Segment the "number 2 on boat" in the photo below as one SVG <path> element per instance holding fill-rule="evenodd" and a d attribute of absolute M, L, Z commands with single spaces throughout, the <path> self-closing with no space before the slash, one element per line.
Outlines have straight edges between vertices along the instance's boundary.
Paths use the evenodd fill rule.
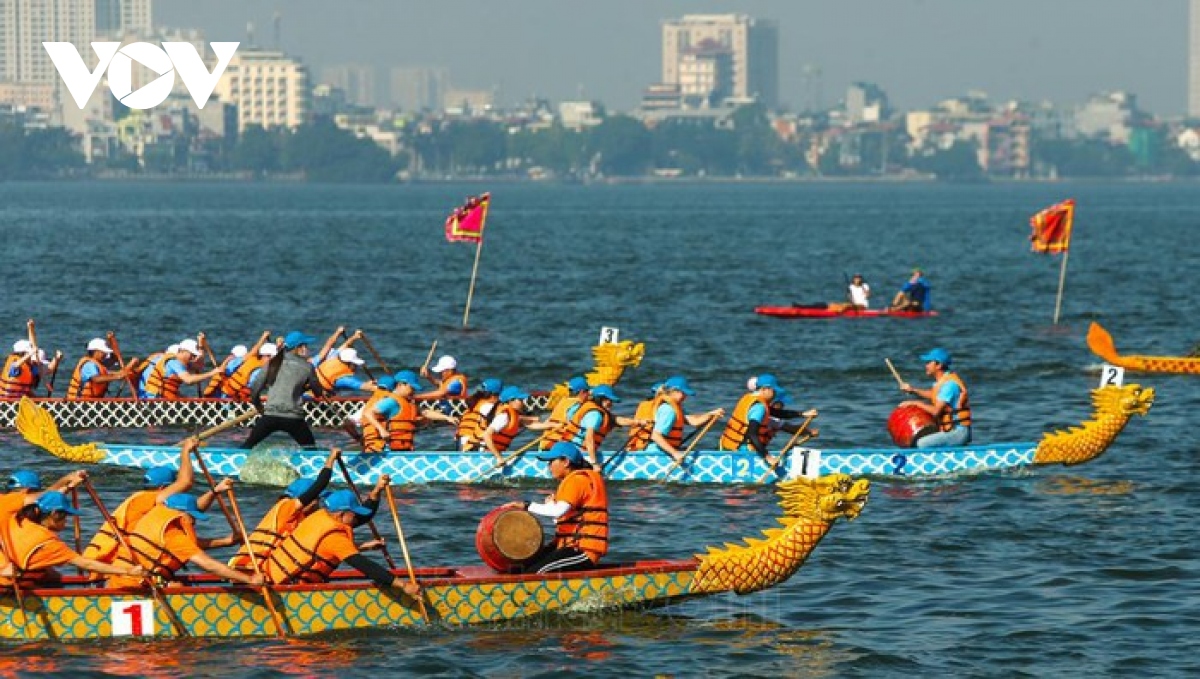
<path fill-rule="evenodd" d="M 892 457 L 891 461 L 894 465 L 893 474 L 902 476 L 907 474 L 905 467 L 908 461 L 907 455 L 897 454 Z"/>
<path fill-rule="evenodd" d="M 137 601 L 114 601 L 111 608 L 110 617 L 113 636 L 154 636 L 154 614 L 153 601 L 147 600 L 139 600 Z"/>
<path fill-rule="evenodd" d="M 1125 368 L 1114 366 L 1106 363 L 1102 367 L 1102 374 L 1100 384 L 1100 388 L 1111 386 L 1119 387 L 1123 386 Z"/>

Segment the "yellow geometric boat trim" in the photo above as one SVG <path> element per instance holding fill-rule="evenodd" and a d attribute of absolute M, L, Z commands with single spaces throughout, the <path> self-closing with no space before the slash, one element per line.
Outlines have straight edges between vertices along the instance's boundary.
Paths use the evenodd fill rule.
<path fill-rule="evenodd" d="M 1124 368 L 1131 371 L 1157 373 L 1190 374 L 1200 374 L 1200 357 L 1180 357 L 1136 355 L 1122 356 L 1117 353 L 1111 334 L 1094 321 L 1090 326 L 1087 336 L 1087 344 L 1095 354 L 1110 364 Z"/>
<path fill-rule="evenodd" d="M 1155 401 L 1155 389 L 1142 387 L 1136 384 L 1128 384 L 1120 387 L 1110 385 L 1093 390 L 1092 399 L 1094 408 L 1093 417 L 1078 427 L 1073 427 L 1066 431 L 1046 433 L 1038 445 L 1034 459 L 1037 464 L 1060 463 L 1066 465 L 1078 464 L 1095 458 L 1109 447 L 1134 415 L 1146 415 Z"/>

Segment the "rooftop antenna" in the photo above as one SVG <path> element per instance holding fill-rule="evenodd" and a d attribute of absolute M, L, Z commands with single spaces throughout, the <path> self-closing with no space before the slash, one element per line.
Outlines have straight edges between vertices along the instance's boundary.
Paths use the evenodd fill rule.
<path fill-rule="evenodd" d="M 273 33 L 274 49 L 281 50 L 281 26 L 282 16 L 281 12 L 276 11 L 273 16 Z"/>

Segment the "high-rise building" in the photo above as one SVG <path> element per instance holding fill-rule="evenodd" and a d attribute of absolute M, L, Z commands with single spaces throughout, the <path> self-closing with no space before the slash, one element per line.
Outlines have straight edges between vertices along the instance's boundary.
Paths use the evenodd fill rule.
<path fill-rule="evenodd" d="M 153 21 L 152 0 L 120 0 L 121 29 L 127 33 L 150 33 L 153 29 Z"/>
<path fill-rule="evenodd" d="M 298 60 L 276 50 L 240 49 L 232 58 L 222 78 L 218 80 L 214 93 L 222 102 L 234 104 L 237 108 L 237 127 L 239 134 L 249 125 L 255 124 L 267 128 L 282 126 L 294 129 L 305 121 L 309 113 L 309 80 L 306 66 Z"/>
<path fill-rule="evenodd" d="M 375 84 L 376 80 L 374 67 L 354 64 L 327 67 L 322 69 L 319 82 L 339 89 L 345 94 L 346 102 L 353 105 L 372 107 L 376 104 Z"/>
<path fill-rule="evenodd" d="M 449 86 L 448 71 L 443 68 L 415 67 L 395 67 L 391 69 L 390 92 L 391 103 L 404 111 L 440 110 L 443 104 L 443 98 Z"/>
<path fill-rule="evenodd" d="M 774 22 L 737 14 L 717 15 L 687 15 L 677 20 L 664 22 L 662 29 L 662 84 L 679 85 L 685 100 L 696 97 L 711 99 L 726 96 L 744 100 L 755 99 L 769 108 L 778 107 L 778 29 Z"/>
<path fill-rule="evenodd" d="M 96 61 L 90 46 L 95 34 L 95 0 L 0 0 L 0 81 L 28 84 L 53 84 L 57 78 L 57 72 L 41 42 L 71 42 L 86 60 Z"/>
<path fill-rule="evenodd" d="M 1191 0 L 1189 11 L 1189 74 L 1188 115 L 1192 118 L 1200 118 L 1200 0 Z"/>

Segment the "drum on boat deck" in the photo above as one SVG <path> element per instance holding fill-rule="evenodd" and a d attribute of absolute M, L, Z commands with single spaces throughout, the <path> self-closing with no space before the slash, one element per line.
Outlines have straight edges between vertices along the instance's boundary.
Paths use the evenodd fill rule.
<path fill-rule="evenodd" d="M 480 522 L 476 535 L 476 545 L 479 555 L 486 564 L 498 572 L 505 573 L 515 572 L 535 557 L 542 547 L 544 536 L 542 526 L 535 516 L 528 511 L 507 507 L 499 507 L 488 513 Z"/>
<path fill-rule="evenodd" d="M 923 436 L 934 433 L 938 430 L 934 417 L 923 409 L 913 405 L 901 405 L 896 408 L 888 418 L 887 427 L 889 434 L 896 445 L 906 448 L 915 447 L 917 440 Z"/>

